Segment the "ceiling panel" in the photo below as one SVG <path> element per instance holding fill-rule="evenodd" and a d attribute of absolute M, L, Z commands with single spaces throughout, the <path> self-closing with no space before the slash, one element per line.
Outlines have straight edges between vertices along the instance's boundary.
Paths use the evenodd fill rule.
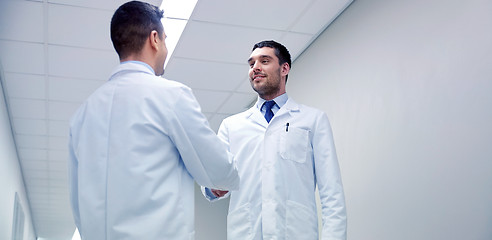
<path fill-rule="evenodd" d="M 42 135 L 47 134 L 47 121 L 43 119 L 30 119 L 18 118 L 14 118 L 12 119 L 12 123 L 14 128 L 14 132 L 17 134 L 25 134 Z M 13 111 L 13 108 L 11 104 L 10 107 Z"/>
<path fill-rule="evenodd" d="M 60 161 L 50 160 L 49 165 L 50 169 L 54 171 L 62 171 L 66 172 L 68 168 L 68 163 L 66 159 L 66 157 L 64 160 Z M 68 153 L 66 152 L 65 156 L 69 157 L 68 156 Z M 68 178 L 68 175 L 64 176 L 67 178 Z"/>
<path fill-rule="evenodd" d="M 17 98 L 46 99 L 45 81 L 45 77 L 42 75 L 37 75 L 17 73 L 6 73 L 5 76 L 7 90 L 9 97 Z"/>
<path fill-rule="evenodd" d="M 69 123 L 67 118 L 67 120 L 65 121 L 60 121 L 50 120 L 48 126 L 48 135 L 51 136 L 68 136 Z"/>
<path fill-rule="evenodd" d="M 48 169 L 48 161 L 32 160 L 21 159 L 22 169 L 25 170 L 36 170 L 47 171 Z"/>
<path fill-rule="evenodd" d="M 45 61 L 44 44 L 40 43 L 31 43 L 16 41 L 4 41 L 0 40 L 0 54 L 4 72 L 14 72 L 28 74 L 45 74 Z"/>
<path fill-rule="evenodd" d="M 70 117 L 74 114 L 76 110 L 80 105 L 79 103 L 59 102 L 50 101 L 49 103 L 48 112 L 48 118 L 51 120 L 63 120 L 70 119 Z"/>
<path fill-rule="evenodd" d="M 16 144 L 18 148 L 29 148 L 44 149 L 48 148 L 48 137 L 41 135 L 22 135 L 18 134 L 17 136 L 16 134 Z"/>
<path fill-rule="evenodd" d="M 47 150 L 43 149 L 22 148 L 21 148 L 18 149 L 19 156 L 21 159 L 38 160 L 48 160 L 48 157 Z"/>
<path fill-rule="evenodd" d="M 50 77 L 49 80 L 48 95 L 50 100 L 66 101 L 79 103 L 83 101 L 99 87 L 106 81 L 94 80 L 87 80 L 75 79 L 56 77 Z"/>
<path fill-rule="evenodd" d="M 246 70 L 245 75 L 240 83 L 241 84 L 237 87 L 236 92 L 251 93 L 255 93 L 251 86 L 251 84 L 249 80 L 248 71 L 250 70 Z"/>
<path fill-rule="evenodd" d="M 289 34 L 284 34 L 281 40 L 282 43 L 288 48 L 289 52 L 291 55 L 292 59 L 296 59 L 302 52 L 305 48 L 305 46 L 307 46 L 313 41 L 315 36 L 313 35 L 302 34 L 296 33 L 287 33 Z"/>
<path fill-rule="evenodd" d="M 66 162 L 68 157 L 68 148 L 67 148 L 63 150 L 59 150 L 51 149 L 47 152 L 49 152 L 50 162 L 50 167 L 52 163 L 56 164 L 60 164 L 60 162 Z M 68 143 L 67 144 L 68 146 Z"/>
<path fill-rule="evenodd" d="M 66 150 L 68 145 L 68 130 L 66 136 L 60 137 L 56 137 L 52 136 L 48 137 L 48 144 L 50 145 L 46 146 L 51 150 L 51 149 L 58 150 Z"/>
<path fill-rule="evenodd" d="M 78 48 L 62 46 L 49 46 L 49 74 L 52 76 L 98 80 L 107 80 L 111 73 L 112 69 L 116 67 L 119 63 L 119 59 L 114 51 L 105 51 L 93 49 Z"/>
<path fill-rule="evenodd" d="M 202 112 L 213 113 L 217 111 L 221 106 L 224 101 L 229 97 L 230 93 L 228 92 L 209 91 L 201 90 L 193 90 L 193 92 L 196 98 L 199 102 L 201 107 Z"/>
<path fill-rule="evenodd" d="M 9 23 L 7 24 L 0 24 L 0 39 L 4 39 L 35 42 L 43 42 L 44 38 L 43 4 L 38 2 L 22 1 L 3 1 L 0 11 L 0 23 Z M 25 19 L 30 19 L 30 21 L 25 21 Z"/>
<path fill-rule="evenodd" d="M 247 109 L 251 106 L 251 103 L 257 100 L 257 95 L 252 93 L 251 94 L 239 93 L 235 93 L 228 98 L 217 112 L 223 114 L 233 114 L 241 112 Z"/>
<path fill-rule="evenodd" d="M 244 74 L 240 74 L 247 71 L 247 64 L 222 63 L 218 62 L 196 60 L 174 57 L 167 67 L 164 77 L 181 82 L 194 89 L 218 90 L 231 91 L 235 90 Z"/>
<path fill-rule="evenodd" d="M 318 0 L 313 2 L 302 17 L 299 18 L 294 25 L 291 30 L 295 32 L 298 32 L 314 34 L 319 34 L 323 30 L 353 1 L 351 0 L 332 0 L 328 1 L 324 0 Z"/>
<path fill-rule="evenodd" d="M 70 46 L 83 47 L 95 49 L 105 49 L 111 51 L 113 51 L 112 43 L 109 36 L 110 28 L 110 21 L 113 13 L 111 11 L 91 8 L 84 8 L 52 4 L 49 5 L 48 24 L 49 28 L 48 35 L 49 43 Z M 73 31 L 74 25 L 66 23 L 66 19 L 72 19 L 69 21 L 76 22 L 82 26 Z"/>
<path fill-rule="evenodd" d="M 128 2 L 128 0 L 112 0 L 108 1 L 94 0 L 68 0 L 70 1 L 64 0 L 46 0 L 50 3 L 53 3 L 72 6 L 76 6 L 90 8 L 100 9 L 104 9 L 113 12 L 119 6 L 126 2 Z M 157 6 L 160 6 L 162 0 L 144 0 L 144 2 L 147 2 Z"/>
<path fill-rule="evenodd" d="M 275 0 L 270 0 L 266 1 L 262 0 L 236 1 L 210 0 L 198 1 L 195 11 L 191 19 L 193 20 L 227 24 L 274 30 L 288 30 L 290 26 L 294 24 L 299 14 L 313 1 Z M 281 16 L 289 16 L 288 18 Z"/>
<path fill-rule="evenodd" d="M 11 111 L 12 117 L 17 118 L 46 119 L 46 105 L 44 100 L 36 100 L 16 98 L 11 98 L 9 102 L 11 107 Z"/>
<path fill-rule="evenodd" d="M 201 22 L 189 21 L 183 33 L 182 38 L 178 44 L 173 56 L 178 57 L 203 60 L 226 63 L 231 63 L 244 64 L 247 60 L 253 45 L 260 40 L 269 39 L 280 39 L 282 32 L 250 28 L 244 28 L 226 25 Z M 201 40 L 196 41 L 197 37 Z"/>

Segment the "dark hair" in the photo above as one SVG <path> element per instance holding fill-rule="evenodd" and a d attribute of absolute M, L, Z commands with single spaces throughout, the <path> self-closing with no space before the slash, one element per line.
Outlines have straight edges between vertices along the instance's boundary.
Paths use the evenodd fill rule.
<path fill-rule="evenodd" d="M 163 17 L 163 11 L 157 7 L 150 4 L 138 1 L 131 1 L 120 6 L 115 12 L 111 20 L 111 38 L 114 47 L 120 58 L 121 59 L 125 58 L 131 54 L 140 52 L 142 49 L 146 40 L 152 31 L 155 30 L 159 33 L 159 39 L 163 34 L 163 27 L 161 20 Z"/>
<path fill-rule="evenodd" d="M 257 48 L 269 47 L 274 49 L 275 54 L 279 60 L 279 65 L 281 65 L 285 63 L 289 63 L 288 64 L 291 69 L 291 56 L 287 48 L 283 45 L 275 41 L 271 40 L 266 40 L 255 44 L 252 50 L 253 51 Z M 286 80 L 287 82 L 288 75 L 286 76 Z"/>

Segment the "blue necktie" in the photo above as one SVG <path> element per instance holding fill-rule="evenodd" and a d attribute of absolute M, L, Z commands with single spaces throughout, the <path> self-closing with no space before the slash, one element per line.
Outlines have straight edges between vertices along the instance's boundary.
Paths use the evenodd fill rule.
<path fill-rule="evenodd" d="M 276 103 L 272 100 L 268 101 L 267 101 L 263 104 L 265 108 L 265 115 L 264 115 L 267 122 L 269 123 L 273 116 L 274 115 L 271 109 Z"/>

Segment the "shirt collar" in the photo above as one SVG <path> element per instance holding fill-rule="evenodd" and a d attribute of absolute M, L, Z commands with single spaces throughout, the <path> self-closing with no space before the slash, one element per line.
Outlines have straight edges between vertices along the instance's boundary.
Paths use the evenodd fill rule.
<path fill-rule="evenodd" d="M 287 92 L 273 99 L 277 105 L 278 105 L 279 109 L 287 102 L 288 98 Z M 264 99 L 263 99 L 258 96 L 258 100 L 257 101 L 256 106 L 260 111 L 264 102 L 268 101 Z"/>
<path fill-rule="evenodd" d="M 142 65 L 146 67 L 155 75 L 155 71 L 154 70 L 151 66 L 144 62 L 140 61 L 130 60 L 131 61 L 127 61 L 121 62 L 121 64 L 132 63 L 134 63 Z"/>

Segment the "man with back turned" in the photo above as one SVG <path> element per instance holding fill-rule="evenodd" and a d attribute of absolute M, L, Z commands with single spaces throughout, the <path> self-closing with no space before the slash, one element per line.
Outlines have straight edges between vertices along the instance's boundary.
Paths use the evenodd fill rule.
<path fill-rule="evenodd" d="M 94 92 L 80 107 L 71 119 L 69 145 L 70 196 L 75 222 L 83 239 L 95 240 L 110 239 L 120 240 L 127 239 L 137 240 L 150 239 L 194 239 L 194 180 L 201 185 L 214 188 L 232 190 L 237 189 L 239 182 L 238 174 L 226 146 L 210 128 L 190 88 L 180 83 L 161 78 L 167 53 L 164 30 L 161 21 L 164 13 L 156 7 L 143 2 L 133 1 L 124 4 L 117 9 L 111 20 L 111 38 L 121 63 L 114 70 L 109 80 Z"/>

